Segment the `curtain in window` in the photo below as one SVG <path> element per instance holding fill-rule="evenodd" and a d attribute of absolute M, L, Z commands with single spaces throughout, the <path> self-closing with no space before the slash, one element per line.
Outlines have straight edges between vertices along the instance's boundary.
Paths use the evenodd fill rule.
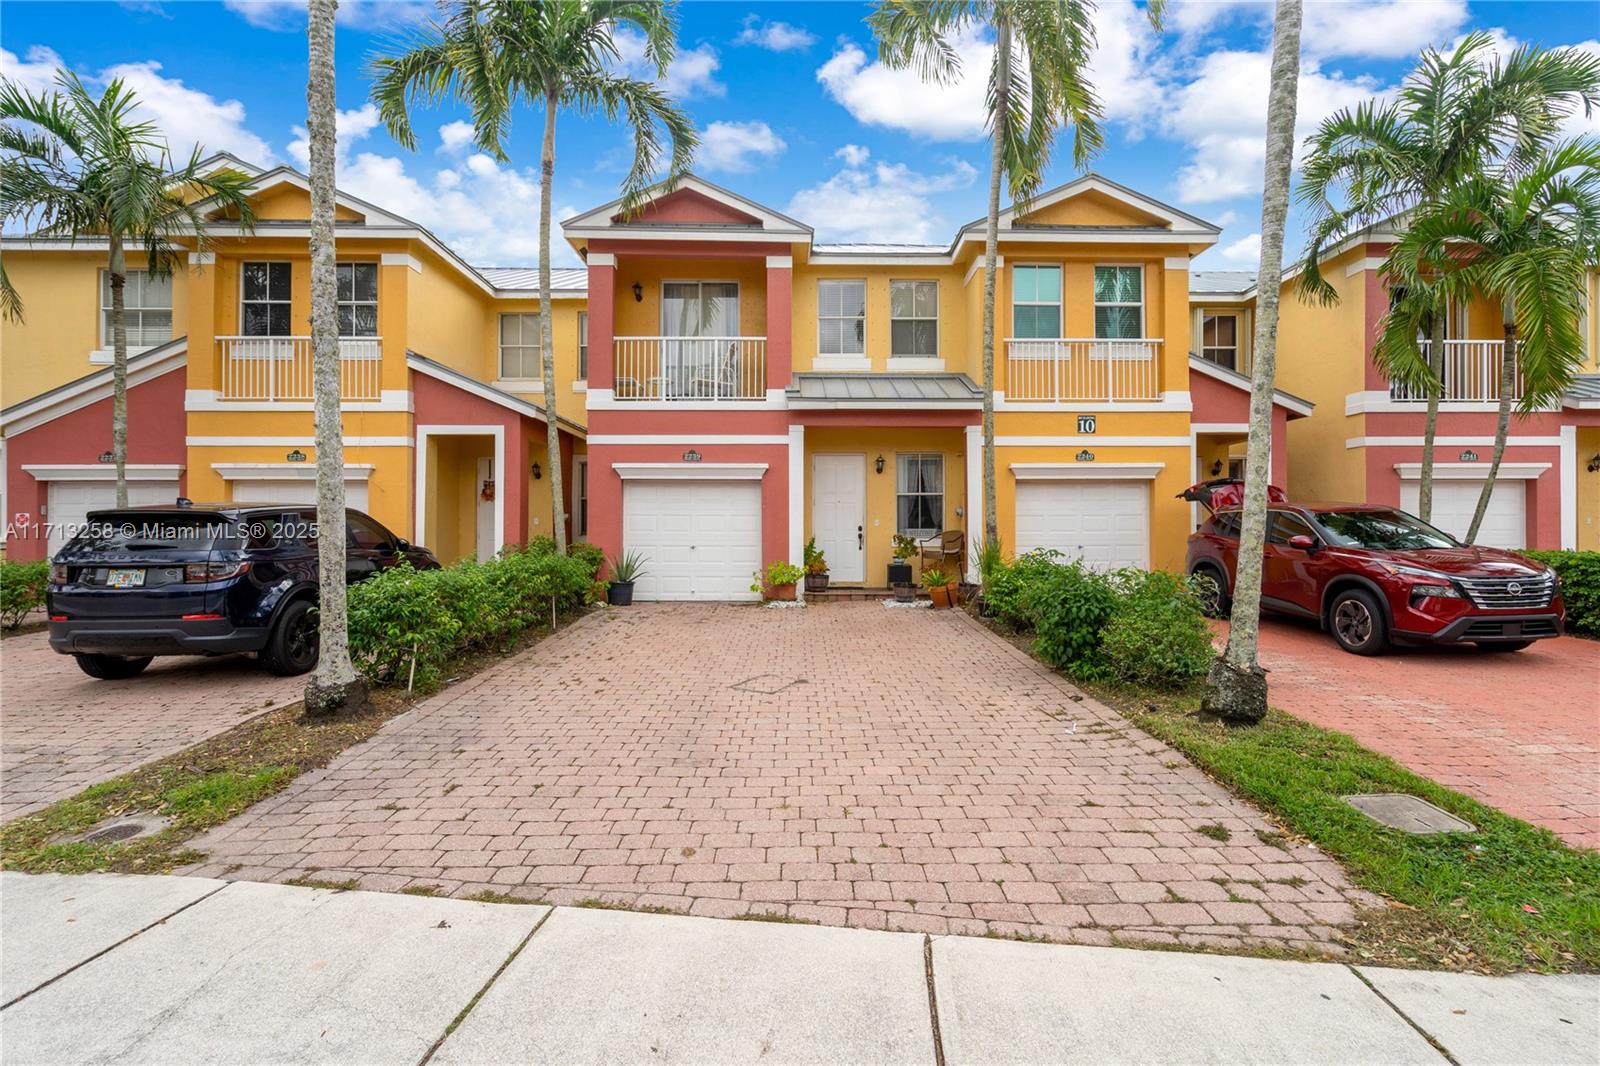
<path fill-rule="evenodd" d="M 1142 282 L 1142 270 L 1135 266 L 1095 267 L 1094 285 L 1095 305 L 1095 337 L 1102 339 L 1135 339 L 1141 336 Z"/>
<path fill-rule="evenodd" d="M 944 508 L 943 489 L 943 456 L 938 454 L 901 454 L 897 456 L 898 476 L 897 509 L 897 531 L 913 537 L 928 537 L 942 530 Z"/>

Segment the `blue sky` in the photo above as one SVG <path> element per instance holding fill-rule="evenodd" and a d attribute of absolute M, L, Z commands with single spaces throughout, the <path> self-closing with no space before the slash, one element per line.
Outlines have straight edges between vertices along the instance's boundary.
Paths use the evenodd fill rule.
<path fill-rule="evenodd" d="M 941 90 L 920 85 L 912 74 L 881 68 L 859 3 L 755 3 L 697 1 L 680 4 L 680 55 L 666 82 L 703 132 L 698 173 L 811 223 L 821 239 L 944 243 L 957 225 L 982 214 L 987 153 L 981 130 L 982 79 L 988 44 L 981 36 L 959 42 L 971 78 Z M 256 161 L 304 166 L 304 9 L 292 1 L 6 2 L 0 6 L 0 65 L 8 77 L 41 86 L 63 65 L 97 86 L 118 75 L 133 85 L 177 149 L 199 142 Z M 1105 105 L 1107 144 L 1091 168 L 1224 226 L 1223 239 L 1198 264 L 1216 269 L 1254 267 L 1271 6 L 1244 0 L 1169 3 L 1166 29 L 1155 33 L 1131 0 L 1101 0 L 1094 76 Z M 342 187 L 428 226 L 479 265 L 526 265 L 536 260 L 538 114 L 525 111 L 513 122 L 510 163 L 497 163 L 472 151 L 459 107 L 417 112 L 418 151 L 409 153 L 390 140 L 367 101 L 366 60 L 432 12 L 429 4 L 344 0 L 337 41 Z M 1600 3 L 1469 3 L 1465 0 L 1307 0 L 1300 102 L 1301 134 L 1333 110 L 1391 90 L 1426 44 L 1448 45 L 1470 29 L 1489 30 L 1504 44 L 1577 45 L 1600 52 Z M 556 219 L 612 198 L 628 158 L 623 130 L 567 116 L 558 127 Z M 1077 172 L 1064 144 L 1052 168 L 1051 184 Z M 1571 121 L 1571 132 L 1600 132 L 1598 117 Z M 577 261 L 563 243 L 557 261 Z"/>

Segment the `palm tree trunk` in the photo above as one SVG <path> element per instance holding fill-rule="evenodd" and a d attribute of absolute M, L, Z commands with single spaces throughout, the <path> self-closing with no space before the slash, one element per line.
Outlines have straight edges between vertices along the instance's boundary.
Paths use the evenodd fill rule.
<path fill-rule="evenodd" d="M 365 687 L 356 676 L 348 651 L 346 600 L 346 507 L 340 397 L 340 376 L 334 232 L 335 192 L 334 18 L 337 0 L 310 0 L 308 14 L 309 71 L 307 96 L 311 214 L 311 321 L 317 472 L 320 658 L 305 691 L 305 711 L 312 716 L 360 709 L 365 703 Z"/>
<path fill-rule="evenodd" d="M 1004 116 L 1008 110 L 1012 55 L 1012 32 L 1009 18 L 1002 14 L 996 20 L 997 44 L 996 103 L 992 123 L 992 152 L 985 232 L 985 270 L 982 339 L 982 423 L 983 533 L 988 544 L 998 543 L 998 526 L 994 416 L 998 227 L 998 218 L 1004 154 L 1003 147 Z"/>
<path fill-rule="evenodd" d="M 553 356 L 553 311 L 551 300 L 550 244 L 556 121 L 558 98 L 554 92 L 547 92 L 544 131 L 541 152 L 541 187 L 539 233 L 539 282 L 542 376 L 546 420 L 547 458 L 550 481 L 553 534 L 559 551 L 565 552 L 567 546 L 561 452 L 557 419 L 556 383 Z M 510 476 L 511 471 L 501 473 L 502 478 Z"/>
<path fill-rule="evenodd" d="M 115 465 L 116 493 L 116 507 L 126 508 L 129 501 L 126 476 L 128 424 L 127 399 L 127 339 L 125 313 L 126 262 L 121 235 L 113 231 L 109 240 L 108 272 L 112 306 L 113 362 L 113 401 L 112 452 Z"/>
<path fill-rule="evenodd" d="M 1467 544 L 1474 544 L 1488 507 L 1507 444 L 1515 383 L 1517 332 L 1510 300 L 1504 303 L 1504 350 L 1499 385 L 1500 389 L 1495 437 L 1491 462 L 1469 527 L 1464 539 Z"/>
<path fill-rule="evenodd" d="M 1442 372 L 1444 362 L 1445 316 L 1435 313 L 1431 321 L 1428 361 L 1432 375 L 1429 385 L 1422 449 L 1418 509 L 1420 518 L 1425 522 L 1431 522 L 1435 445 L 1439 407 L 1443 389 Z"/>
<path fill-rule="evenodd" d="M 1263 719 L 1267 709 L 1267 679 L 1257 661 L 1260 597 L 1271 445 L 1272 411 L 1280 289 L 1277 283 L 1263 283 L 1259 291 L 1253 345 L 1254 354 L 1246 467 L 1246 490 L 1228 643 L 1223 655 L 1211 665 L 1201 711 L 1234 720 L 1252 722 Z M 1300 0 L 1278 0 L 1276 7 L 1268 108 L 1259 275 L 1266 282 L 1280 277 L 1293 154 L 1302 13 Z"/>

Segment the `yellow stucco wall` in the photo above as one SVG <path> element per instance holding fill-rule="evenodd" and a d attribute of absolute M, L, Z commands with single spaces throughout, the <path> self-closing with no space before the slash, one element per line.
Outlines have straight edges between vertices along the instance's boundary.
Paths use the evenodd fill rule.
<path fill-rule="evenodd" d="M 766 288 L 765 262 L 759 259 L 692 259 L 627 255 L 619 258 L 616 275 L 614 336 L 658 336 L 664 333 L 661 317 L 662 284 L 666 281 L 700 281 L 737 282 L 739 286 L 739 330 L 741 336 L 764 337 L 767 333 Z M 640 284 L 642 299 L 636 301 L 632 291 L 635 283 Z"/>
<path fill-rule="evenodd" d="M 1067 199 L 1037 208 L 1021 216 L 1027 223 L 1051 225 L 1111 226 L 1126 225 L 1167 225 L 1164 219 L 1093 189 L 1086 189 Z"/>
<path fill-rule="evenodd" d="M 413 538 L 412 489 L 410 450 L 402 447 L 371 447 L 346 443 L 345 465 L 373 465 L 368 484 L 368 513 L 401 537 Z M 306 465 L 315 465 L 316 450 L 313 444 L 299 443 L 294 445 L 270 445 L 232 444 L 221 446 L 191 444 L 187 450 L 187 490 L 190 498 L 202 503 L 228 502 L 232 499 L 230 483 L 214 468 L 213 464 L 242 463 L 283 464 L 288 453 L 297 450 L 307 455 Z"/>
<path fill-rule="evenodd" d="M 1577 431 L 1577 498 L 1577 549 L 1589 551 L 1600 551 L 1600 471 L 1592 472 L 1587 468 L 1591 459 L 1600 454 L 1600 427 L 1579 427 Z"/>
<path fill-rule="evenodd" d="M 818 282 L 825 279 L 863 280 L 866 284 L 865 354 L 875 372 L 890 371 L 891 333 L 890 293 L 892 281 L 932 280 L 938 282 L 939 325 L 938 357 L 944 360 L 944 370 L 979 375 L 981 351 L 971 343 L 962 327 L 966 312 L 960 294 L 961 272 L 955 267 L 844 266 L 808 266 L 797 270 L 794 281 L 792 350 L 795 371 L 812 370 L 818 353 L 819 330 L 818 309 Z"/>

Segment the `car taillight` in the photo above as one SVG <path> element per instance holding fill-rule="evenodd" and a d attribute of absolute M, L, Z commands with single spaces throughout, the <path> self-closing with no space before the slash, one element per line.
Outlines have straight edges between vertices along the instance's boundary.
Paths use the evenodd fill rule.
<path fill-rule="evenodd" d="M 248 572 L 251 566 L 250 562 L 215 562 L 187 564 L 184 569 L 186 583 L 200 583 L 228 579 Z"/>
<path fill-rule="evenodd" d="M 64 564 L 52 564 L 50 568 L 50 582 L 57 584 L 67 584 L 70 580 L 70 575 L 69 568 Z"/>

